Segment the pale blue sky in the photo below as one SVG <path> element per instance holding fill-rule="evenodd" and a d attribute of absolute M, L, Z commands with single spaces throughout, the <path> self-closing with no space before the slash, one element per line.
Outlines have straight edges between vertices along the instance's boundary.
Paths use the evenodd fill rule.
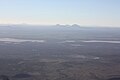
<path fill-rule="evenodd" d="M 40 24 L 76 24 L 85 25 L 107 26 L 120 26 L 120 0 L 0 0 L 0 23 L 23 23 Z"/>

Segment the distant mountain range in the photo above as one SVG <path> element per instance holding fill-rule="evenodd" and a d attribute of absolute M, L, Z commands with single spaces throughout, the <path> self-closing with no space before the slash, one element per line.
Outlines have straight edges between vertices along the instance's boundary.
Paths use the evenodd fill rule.
<path fill-rule="evenodd" d="M 66 27 L 79 27 L 81 26 L 77 24 L 69 25 L 65 25 L 57 24 L 54 26 Z"/>
<path fill-rule="evenodd" d="M 66 25 L 68 24 L 64 25 L 59 24 L 53 25 L 39 25 L 27 24 L 0 24 L 0 27 L 4 27 L 17 26 L 51 26 L 64 27 L 80 27 L 80 25 L 76 24 L 70 25 Z"/>

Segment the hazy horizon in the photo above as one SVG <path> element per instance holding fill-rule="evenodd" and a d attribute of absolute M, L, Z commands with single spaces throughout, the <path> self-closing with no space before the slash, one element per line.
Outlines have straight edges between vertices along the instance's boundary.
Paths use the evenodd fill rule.
<path fill-rule="evenodd" d="M 23 24 L 21 23 L 30 24 L 48 25 L 59 24 L 78 24 L 84 26 L 105 26 L 120 27 L 120 22 L 119 24 L 120 18 L 120 9 L 119 11 L 120 4 L 119 6 L 120 2 L 119 0 L 62 0 L 58 1 L 54 0 L 28 0 L 0 0 L 0 6 L 1 4 L 0 11 L 0 24 Z"/>

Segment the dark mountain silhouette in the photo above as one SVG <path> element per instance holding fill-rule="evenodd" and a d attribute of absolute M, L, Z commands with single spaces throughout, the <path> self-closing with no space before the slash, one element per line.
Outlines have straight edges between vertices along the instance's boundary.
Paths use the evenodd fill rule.
<path fill-rule="evenodd" d="M 120 80 L 120 77 L 115 77 L 107 79 L 108 80 Z"/>
<path fill-rule="evenodd" d="M 29 74 L 21 73 L 22 74 L 17 74 L 12 77 L 14 78 L 26 78 L 33 77 Z"/>
<path fill-rule="evenodd" d="M 0 80 L 10 80 L 8 76 L 4 75 L 0 75 Z"/>

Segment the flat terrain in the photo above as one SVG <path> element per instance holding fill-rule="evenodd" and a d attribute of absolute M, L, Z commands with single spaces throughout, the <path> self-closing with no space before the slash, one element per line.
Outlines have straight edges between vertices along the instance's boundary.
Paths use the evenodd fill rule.
<path fill-rule="evenodd" d="M 48 28 L 46 27 L 42 28 L 30 26 L 25 27 L 15 26 L 11 27 L 7 26 L 8 27 L 0 27 L 0 78 L 1 80 L 4 78 L 2 77 L 7 77 L 11 80 L 120 80 L 120 29 L 118 28 L 82 28 L 74 27 L 76 28 L 70 27 L 52 27 Z"/>

